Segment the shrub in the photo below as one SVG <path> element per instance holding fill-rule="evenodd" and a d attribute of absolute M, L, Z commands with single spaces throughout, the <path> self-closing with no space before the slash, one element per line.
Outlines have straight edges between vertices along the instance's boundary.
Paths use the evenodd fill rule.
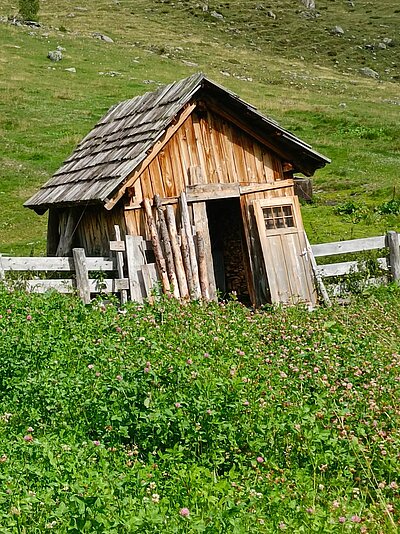
<path fill-rule="evenodd" d="M 379 214 L 386 215 L 399 215 L 400 213 L 400 199 L 396 199 L 394 198 L 389 201 L 383 203 L 378 206 L 377 206 L 376 210 Z"/>
<path fill-rule="evenodd" d="M 39 4 L 39 0 L 19 0 L 19 13 L 24 21 L 38 21 Z"/>

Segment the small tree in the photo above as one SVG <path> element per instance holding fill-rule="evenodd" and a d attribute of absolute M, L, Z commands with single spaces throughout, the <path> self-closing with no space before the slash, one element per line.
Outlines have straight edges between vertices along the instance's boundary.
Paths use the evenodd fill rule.
<path fill-rule="evenodd" d="M 24 21 L 38 21 L 39 4 L 39 0 L 19 0 L 19 13 L 21 17 Z"/>

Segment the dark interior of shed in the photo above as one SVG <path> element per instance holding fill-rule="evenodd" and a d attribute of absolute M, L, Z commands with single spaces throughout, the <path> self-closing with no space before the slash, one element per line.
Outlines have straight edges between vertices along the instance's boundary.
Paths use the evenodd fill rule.
<path fill-rule="evenodd" d="M 239 198 L 227 198 L 229 199 L 213 200 L 207 202 L 207 211 L 215 278 L 217 288 L 222 298 L 227 296 L 232 293 L 236 294 L 239 301 L 247 305 L 250 304 L 250 300 L 245 267 L 245 247 L 244 234 L 240 203 Z"/>

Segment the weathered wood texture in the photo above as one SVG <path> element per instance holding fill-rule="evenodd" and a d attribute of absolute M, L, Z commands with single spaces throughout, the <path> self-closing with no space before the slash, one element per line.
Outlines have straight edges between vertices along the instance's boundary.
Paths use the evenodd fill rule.
<path fill-rule="evenodd" d="M 389 249 L 389 261 L 392 278 L 395 282 L 400 283 L 400 259 L 399 238 L 399 234 L 393 231 L 389 231 L 387 235 L 387 245 Z"/>
<path fill-rule="evenodd" d="M 131 197 L 130 203 L 136 205 L 140 203 L 143 197 L 153 198 L 156 193 L 162 197 L 176 197 L 189 186 L 194 185 L 193 180 L 189 175 L 189 167 L 199 167 L 204 178 L 204 184 L 256 184 L 269 183 L 283 179 L 283 174 L 280 159 L 264 146 L 245 132 L 238 130 L 236 126 L 217 115 L 209 113 L 200 116 L 194 111 L 187 119 L 143 172 L 134 186 L 135 196 Z"/>
<path fill-rule="evenodd" d="M 126 187 L 139 167 L 147 158 L 156 145 L 161 142 L 168 129 L 172 128 L 190 105 L 200 106 L 200 114 L 188 136 L 202 142 L 197 161 L 189 162 L 194 155 L 186 151 L 186 146 L 178 143 L 175 138 L 164 150 L 165 158 L 159 157 L 159 163 L 166 166 L 162 170 L 167 195 L 155 190 L 150 197 L 157 193 L 161 196 L 172 196 L 168 189 L 173 189 L 179 174 L 179 162 L 184 162 L 186 170 L 190 165 L 200 165 L 209 172 L 211 182 L 223 181 L 228 176 L 241 174 L 243 166 L 248 176 L 257 175 L 262 171 L 264 154 L 247 136 L 243 139 L 223 123 L 219 117 L 234 123 L 241 130 L 251 132 L 254 138 L 262 141 L 285 161 L 292 162 L 296 170 L 309 175 L 330 161 L 316 152 L 309 145 L 281 127 L 274 121 L 262 115 L 253 107 L 228 90 L 219 86 L 200 73 L 145 94 L 113 106 L 88 135 L 83 139 L 74 152 L 54 175 L 25 205 L 40 212 L 49 207 L 99 202 L 111 209 Z M 179 158 L 169 158 L 169 151 L 181 153 Z M 213 116 L 204 118 L 211 109 Z M 230 139 L 231 143 L 225 144 L 224 138 Z M 174 177 L 171 181 L 167 179 L 167 175 Z"/>
<path fill-rule="evenodd" d="M 117 248 L 116 255 L 117 271 L 120 279 L 124 278 L 124 258 L 123 251 L 125 251 L 125 245 L 122 250 L 121 244 L 126 245 L 121 240 L 121 234 L 119 225 L 114 225 L 115 237 L 117 241 L 115 242 L 120 246 L 113 246 L 115 251 Z M 126 289 L 122 289 L 120 296 L 121 300 L 121 304 L 125 304 L 127 301 L 127 293 Z"/>
<path fill-rule="evenodd" d="M 180 249 L 176 224 L 174 211 L 172 206 L 166 206 L 166 218 L 170 239 L 171 247 L 173 254 L 176 274 L 180 292 L 181 297 L 185 299 L 189 297 L 189 293 L 187 281 L 183 262 L 181 249 Z"/>
<path fill-rule="evenodd" d="M 73 256 L 75 265 L 76 277 L 76 283 L 79 294 L 82 300 L 85 304 L 89 304 L 90 300 L 89 273 L 84 249 L 80 248 L 73 248 Z"/>
<path fill-rule="evenodd" d="M 321 244 L 311 245 L 312 250 L 315 257 L 329 256 L 334 255 L 372 250 L 382 249 L 386 247 L 385 236 L 379 236 L 377 237 L 365 238 L 343 241 Z"/>
<path fill-rule="evenodd" d="M 279 198 L 254 201 L 254 210 L 263 253 L 264 261 L 266 267 L 272 302 L 277 303 L 289 304 L 306 303 L 313 306 L 317 303 L 317 297 L 313 277 L 312 268 L 307 252 L 304 230 L 301 218 L 299 205 L 297 197 L 293 196 L 286 199 Z M 283 228 L 266 229 L 263 210 L 283 205 L 291 206 L 293 222 L 292 226 Z"/>
<path fill-rule="evenodd" d="M 165 293 L 170 293 L 170 285 L 167 273 L 166 263 L 164 258 L 160 240 L 158 234 L 151 207 L 149 199 L 145 198 L 143 202 L 148 227 L 151 235 L 151 239 L 157 267 L 158 273 L 161 280 L 162 286 Z"/>
<path fill-rule="evenodd" d="M 88 206 L 82 210 L 79 216 L 76 232 L 76 242 L 79 246 L 84 248 L 87 255 L 90 256 L 105 255 L 109 254 L 110 241 L 115 240 L 115 225 L 119 225 L 121 238 L 124 239 L 127 233 L 125 220 L 122 206 L 117 206 L 110 212 L 103 209 Z"/>

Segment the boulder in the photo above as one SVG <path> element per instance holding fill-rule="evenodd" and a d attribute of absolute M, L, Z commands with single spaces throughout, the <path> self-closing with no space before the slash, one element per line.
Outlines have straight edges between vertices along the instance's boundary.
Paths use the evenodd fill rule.
<path fill-rule="evenodd" d="M 92 34 L 94 38 L 95 38 L 99 39 L 108 43 L 114 43 L 113 39 L 110 37 L 104 34 L 97 32 L 96 32 Z"/>
<path fill-rule="evenodd" d="M 60 50 L 57 50 L 53 51 L 49 51 L 47 55 L 47 58 L 54 62 L 57 62 L 62 60 L 63 58 L 62 52 Z"/>
<path fill-rule="evenodd" d="M 338 25 L 331 29 L 331 33 L 334 35 L 343 35 L 344 33 L 344 31 L 342 27 Z"/>
<path fill-rule="evenodd" d="M 314 9 L 316 8 L 315 1 L 316 0 L 301 0 L 302 4 L 308 9 Z"/>
<path fill-rule="evenodd" d="M 379 78 L 379 73 L 370 68 L 366 67 L 362 67 L 364 68 L 360 68 L 359 73 L 366 77 L 375 78 Z"/>

